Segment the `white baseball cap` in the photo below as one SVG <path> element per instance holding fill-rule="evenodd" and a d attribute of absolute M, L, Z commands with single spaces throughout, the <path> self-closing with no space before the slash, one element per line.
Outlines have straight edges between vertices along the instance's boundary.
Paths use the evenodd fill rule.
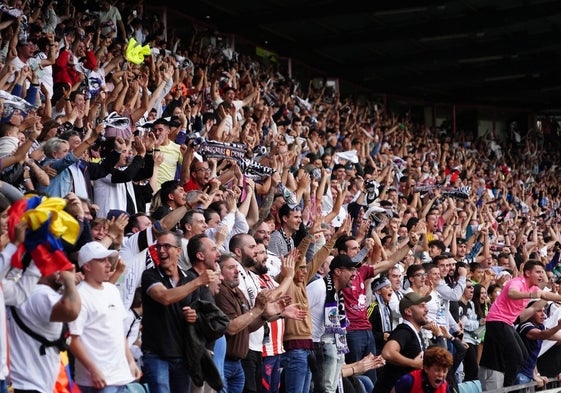
<path fill-rule="evenodd" d="M 103 259 L 109 257 L 118 257 L 118 250 L 110 250 L 103 246 L 100 242 L 96 241 L 91 241 L 93 242 L 86 243 L 80 250 L 78 254 L 78 264 L 80 268 L 85 264 L 89 262 L 94 259 Z"/>

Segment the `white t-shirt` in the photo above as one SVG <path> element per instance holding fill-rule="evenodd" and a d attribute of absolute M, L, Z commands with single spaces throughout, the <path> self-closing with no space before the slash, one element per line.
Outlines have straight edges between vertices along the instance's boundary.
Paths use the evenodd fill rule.
<path fill-rule="evenodd" d="M 59 369 L 60 361 L 59 351 L 54 347 L 45 347 L 46 355 L 40 355 L 40 349 L 41 343 L 20 329 L 10 312 L 8 319 L 9 326 L 10 354 L 10 377 L 14 388 L 22 390 L 33 390 L 45 393 L 52 393 L 54 388 Z M 21 320 L 34 332 L 50 341 L 56 340 L 60 337 L 63 326 L 62 322 L 49 322 L 53 306 L 58 302 L 61 296 L 47 285 L 37 285 L 27 301 L 18 307 L 16 311 Z"/>
<path fill-rule="evenodd" d="M 103 374 L 108 386 L 119 386 L 134 381 L 128 363 L 125 351 L 125 343 L 124 326 L 127 315 L 117 287 L 110 283 L 104 281 L 102 289 L 96 289 L 83 280 L 78 286 L 78 291 L 80 295 L 82 304 L 81 310 L 77 319 L 69 324 L 71 334 L 79 336 L 86 352 Z M 90 373 L 79 360 L 76 360 L 75 369 L 75 380 L 78 385 L 93 386 Z"/>
<path fill-rule="evenodd" d="M 147 248 L 140 249 L 139 240 L 140 236 L 146 236 L 146 243 L 148 246 L 154 243 L 152 228 L 148 228 L 144 231 L 138 232 L 130 236 L 123 239 L 119 255 L 126 265 L 125 270 L 118 280 L 116 285 L 121 295 L 125 309 L 128 310 L 131 306 L 133 301 L 136 288 L 140 286 L 143 272 L 146 268 L 146 258 Z"/>

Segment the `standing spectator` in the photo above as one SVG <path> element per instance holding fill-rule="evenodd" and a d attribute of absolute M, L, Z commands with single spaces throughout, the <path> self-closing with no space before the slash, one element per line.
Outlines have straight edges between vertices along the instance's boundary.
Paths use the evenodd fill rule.
<path fill-rule="evenodd" d="M 212 171 L 210 167 L 208 161 L 200 161 L 195 158 L 190 162 L 188 174 L 189 174 L 188 181 L 186 178 L 186 172 L 184 169 L 182 178 L 185 182 L 184 186 L 183 186 L 186 192 L 193 190 L 203 190 L 209 183 L 212 178 Z"/>
<path fill-rule="evenodd" d="M 127 146 L 123 146 L 121 151 L 119 160 L 106 176 L 94 180 L 94 203 L 99 206 L 97 217 L 106 217 L 108 212 L 113 209 L 125 211 L 130 214 L 136 214 L 138 210 L 136 203 L 136 197 L 133 182 L 141 170 L 147 164 L 145 161 L 146 149 L 140 137 L 135 137 L 134 142 L 134 148 L 136 155 L 132 156 L 132 148 Z"/>
<path fill-rule="evenodd" d="M 82 307 L 77 319 L 69 324 L 72 340 L 70 346 L 70 350 L 76 359 L 75 380 L 83 393 L 90 393 L 109 388 L 113 391 L 124 392 L 125 385 L 140 378 L 141 373 L 130 350 L 125 334 L 124 322 L 126 317 L 126 312 L 117 288 L 108 281 L 111 274 L 112 258 L 117 258 L 118 252 L 114 250 L 108 250 L 99 242 L 94 241 L 85 244 L 78 253 L 78 264 L 85 278 L 78 286 Z"/>
<path fill-rule="evenodd" d="M 293 318 L 302 320 L 308 312 L 299 308 L 299 305 L 293 303 L 285 308 L 279 317 L 268 321 L 268 335 L 263 339 L 262 352 L 263 361 L 262 378 L 262 382 L 261 386 L 263 393 L 278 393 L 280 388 L 281 376 L 281 368 L 280 364 L 282 352 L 284 354 L 283 340 L 285 328 L 285 323 L 284 316 L 289 315 L 288 311 L 295 308 L 297 313 Z M 261 241 L 256 239 L 257 247 L 256 265 L 251 270 L 258 275 L 260 286 L 262 288 L 276 289 L 285 283 L 289 285 L 293 278 L 294 274 L 294 259 L 290 253 L 282 265 L 286 272 L 284 282 L 279 284 L 272 276 L 268 274 L 268 268 L 266 264 L 267 257 L 267 253 L 264 245 Z M 280 290 L 285 290 L 282 286 Z"/>
<path fill-rule="evenodd" d="M 101 9 L 99 12 L 99 21 L 102 29 L 101 34 L 105 36 L 109 36 L 115 39 L 119 36 L 122 40 L 126 40 L 127 36 L 124 24 L 122 20 L 122 17 L 118 9 L 114 6 L 113 6 L 109 0 L 103 0 L 101 3 Z"/>
<path fill-rule="evenodd" d="M 69 167 L 78 161 L 84 152 L 96 141 L 98 136 L 103 129 L 103 125 L 99 124 L 89 137 L 85 138 L 76 149 L 70 150 L 70 146 L 68 142 L 59 138 L 52 138 L 47 141 L 43 148 L 46 158 L 42 163 L 42 168 L 48 167 L 53 169 L 58 173 L 50 180 L 48 187 L 38 187 L 39 191 L 43 191 L 50 196 L 64 197 L 68 194 L 73 191 L 72 185 L 73 185 L 72 173 Z"/>
<path fill-rule="evenodd" d="M 61 271 L 41 278 L 33 290 L 28 300 L 18 307 L 11 307 L 11 317 L 7 319 L 9 323 L 10 377 L 14 391 L 28 391 L 49 392 L 53 391 L 60 367 L 60 360 L 59 349 L 54 346 L 43 348 L 45 353 L 41 353 L 42 343 L 37 340 L 22 329 L 15 319 L 15 314 L 29 330 L 49 341 L 55 341 L 61 338 L 63 330 L 63 323 L 74 321 L 80 312 L 81 302 L 75 285 L 76 277 L 74 271 Z"/>
<path fill-rule="evenodd" d="M 306 292 L 309 300 L 309 307 L 313 325 L 312 336 L 314 344 L 315 365 L 311 365 L 314 387 L 313 391 L 318 393 L 325 392 L 332 393 L 336 392 L 339 378 L 344 361 L 344 354 L 348 349 L 345 343 L 346 328 L 348 321 L 344 312 L 344 301 L 341 290 L 349 285 L 359 265 L 346 255 L 338 255 L 332 259 L 328 272 L 323 279 L 317 279 L 308 284 Z"/>
<path fill-rule="evenodd" d="M 169 139 L 170 129 L 170 122 L 164 118 L 158 118 L 152 125 L 157 139 L 156 144 L 159 148 L 160 153 L 164 156 L 164 161 L 160 164 L 158 172 L 157 185 L 159 188 L 164 182 L 177 179 L 176 174 L 179 165 L 181 165 L 183 161 L 183 154 L 179 145 Z"/>
<path fill-rule="evenodd" d="M 537 260 L 531 259 L 524 263 L 522 275 L 512 279 L 506 283 L 501 293 L 490 308 L 486 321 L 485 343 L 480 363 L 479 378 L 485 391 L 514 385 L 519 365 L 528 357 L 528 353 L 514 327 L 514 322 L 525 309 L 530 299 L 540 299 L 548 301 L 561 301 L 561 295 L 551 292 L 541 290 L 539 286 L 544 282 L 544 264 Z M 538 307 L 543 307 L 543 303 L 538 302 L 525 311 L 530 313 Z"/>
<path fill-rule="evenodd" d="M 287 319 L 283 345 L 285 349 L 281 362 L 284 375 L 283 380 L 286 393 L 308 393 L 310 384 L 309 357 L 313 349 L 311 316 L 309 314 L 302 320 Z M 306 290 L 306 286 L 315 275 L 317 271 L 331 252 L 336 240 L 347 234 L 351 226 L 351 221 L 349 217 L 333 236 L 313 257 L 310 263 L 307 265 L 303 257 L 299 257 L 297 262 L 293 281 L 287 292 L 293 302 L 298 304 L 305 309 L 309 309 L 309 302 Z M 299 246 L 298 252 L 305 253 L 311 242 L 313 236 L 308 235 Z M 314 233 L 320 229 L 321 221 L 317 219 L 309 232 Z M 278 279 L 282 278 L 282 272 Z"/>
<path fill-rule="evenodd" d="M 165 231 L 159 234 L 155 246 L 159 262 L 156 266 L 145 271 L 142 276 L 143 315 L 143 338 L 142 345 L 145 380 L 148 384 L 150 391 L 156 393 L 188 393 L 190 385 L 189 371 L 186 366 L 186 343 L 185 332 L 187 324 L 195 322 L 197 318 L 196 311 L 189 306 L 194 299 L 191 295 L 194 291 L 219 279 L 212 269 L 206 270 L 196 277 L 189 276 L 178 267 L 178 261 L 181 250 L 181 237 L 174 233 Z M 215 263 L 218 255 L 214 242 L 206 238 L 201 240 L 200 254 L 202 254 L 205 264 Z"/>
<path fill-rule="evenodd" d="M 392 294 L 390 300 L 389 305 L 392 312 L 392 326 L 396 326 L 402 322 L 401 316 L 399 313 L 399 302 L 403 296 L 403 276 L 402 272 L 404 267 L 399 264 L 389 269 L 388 278 L 390 282 L 392 290 Z"/>
<path fill-rule="evenodd" d="M 409 240 L 395 252 L 391 256 L 388 260 L 382 261 L 375 264 L 366 264 L 359 267 L 356 274 L 353 278 L 351 285 L 343 290 L 346 313 L 350 323 L 347 329 L 347 343 L 350 351 L 345 355 L 346 363 L 352 363 L 361 359 L 365 356 L 371 353 L 376 354 L 375 340 L 372 331 L 372 326 L 368 318 L 367 313 L 368 308 L 365 281 L 381 273 L 386 271 L 404 258 L 417 243 L 420 238 L 413 228 L 409 234 Z M 358 243 L 354 237 L 350 236 L 345 238 L 339 239 L 337 247 L 339 254 L 345 254 L 354 259 L 359 253 L 360 248 Z M 366 374 L 375 384 L 376 378 L 376 370 L 369 370 Z M 370 238 L 366 238 L 367 249 L 374 248 L 374 240 Z"/>
<path fill-rule="evenodd" d="M 183 236 L 181 240 L 182 252 L 179 259 L 179 265 L 183 270 L 187 270 L 190 266 L 190 262 L 188 257 L 187 248 L 190 239 L 193 237 L 204 233 L 208 227 L 206 223 L 203 210 L 192 209 L 187 211 L 180 222 L 180 226 L 183 232 Z"/>
<path fill-rule="evenodd" d="M 275 255 L 268 249 L 271 236 L 272 232 L 269 224 L 265 221 L 260 221 L 254 227 L 253 236 L 257 241 L 261 240 L 266 250 L 267 259 L 266 262 L 268 270 L 268 274 L 275 278 L 280 271 L 281 265 L 281 261 L 279 257 Z"/>
<path fill-rule="evenodd" d="M 279 258 L 288 254 L 295 246 L 292 236 L 298 231 L 302 222 L 302 213 L 300 207 L 291 207 L 288 203 L 284 203 L 277 213 L 280 221 L 280 228 L 274 231 L 270 237 L 268 250 Z"/>
<path fill-rule="evenodd" d="M 372 331 L 375 339 L 377 355 L 381 353 L 384 345 L 388 339 L 390 334 L 394 327 L 393 323 L 394 319 L 390 304 L 393 292 L 391 284 L 387 277 L 382 275 L 371 282 L 371 287 L 374 298 L 368 310 L 369 320 L 372 326 Z"/>
<path fill-rule="evenodd" d="M 457 381 L 459 382 L 475 380 L 478 378 L 478 367 L 477 354 L 479 342 L 480 339 L 477 334 L 480 326 L 479 318 L 476 312 L 473 300 L 474 294 L 474 283 L 468 282 L 462 296 L 459 301 L 459 307 L 460 321 L 463 326 L 464 336 L 463 340 L 468 347 L 463 360 L 463 370 L 464 376 L 463 381 Z"/>
<path fill-rule="evenodd" d="M 223 278 L 219 293 L 215 295 L 216 305 L 226 313 L 231 321 L 226 332 L 227 346 L 224 367 L 224 391 L 230 393 L 241 393 L 244 388 L 245 376 L 241 361 L 247 355 L 249 344 L 249 333 L 261 327 L 264 322 L 262 316 L 268 303 L 271 299 L 271 290 L 265 288 L 255 296 L 255 307 L 250 307 L 249 301 L 238 287 L 240 283 L 238 265 L 234 255 L 229 253 L 224 255 L 219 259 Z"/>
<path fill-rule="evenodd" d="M 185 192 L 178 182 L 174 180 L 170 180 L 163 183 L 159 191 L 159 194 L 161 205 L 157 207 L 154 206 L 151 216 L 154 219 L 158 220 L 170 212 L 180 207 L 186 206 L 187 202 Z M 175 229 L 181 230 L 178 224 Z"/>
<path fill-rule="evenodd" d="M 382 351 L 382 356 L 386 361 L 386 365 L 381 369 L 380 376 L 377 381 L 374 388 L 373 393 L 383 393 L 390 392 L 397 380 L 402 376 L 416 369 L 421 369 L 423 365 L 422 360 L 425 347 L 420 333 L 421 327 L 429 322 L 427 318 L 428 310 L 426 303 L 431 300 L 430 296 L 423 296 L 413 292 L 408 292 L 400 302 L 400 312 L 404 321 L 395 328 L 390 335 Z"/>
<path fill-rule="evenodd" d="M 0 276 L 2 280 L 2 285 L 0 288 L 0 393 L 8 393 L 8 384 L 9 380 L 8 365 L 8 344 L 6 314 L 6 305 L 18 306 L 27 300 L 28 295 L 31 293 L 37 282 L 41 278 L 41 274 L 33 261 L 25 271 L 17 282 L 13 280 L 6 279 L 7 274 L 11 268 L 11 258 L 16 252 L 19 246 L 24 242 L 27 226 L 23 221 L 15 225 L 14 230 L 15 235 L 13 241 L 3 245 L 0 254 Z M 10 201 L 0 192 L 0 235 L 7 236 L 8 228 L 8 215 L 7 211 L 10 206 Z"/>

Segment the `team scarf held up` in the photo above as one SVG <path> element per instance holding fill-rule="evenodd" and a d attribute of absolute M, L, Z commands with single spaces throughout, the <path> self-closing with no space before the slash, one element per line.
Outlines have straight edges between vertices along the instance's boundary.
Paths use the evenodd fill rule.
<path fill-rule="evenodd" d="M 336 341 L 337 352 L 344 354 L 349 352 L 348 346 L 346 340 L 346 328 L 349 323 L 345 313 L 344 301 L 342 291 L 337 292 L 334 285 L 333 280 L 332 273 L 330 272 L 323 278 L 326 286 L 326 297 L 324 314 L 325 334 L 334 334 Z"/>

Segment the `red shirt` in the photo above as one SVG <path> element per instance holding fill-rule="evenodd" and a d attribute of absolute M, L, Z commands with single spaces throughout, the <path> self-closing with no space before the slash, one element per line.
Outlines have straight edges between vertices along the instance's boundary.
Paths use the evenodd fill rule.
<path fill-rule="evenodd" d="M 344 299 L 346 317 L 348 318 L 350 323 L 346 330 L 371 330 L 372 326 L 367 315 L 367 310 L 369 305 L 367 301 L 365 281 L 375 276 L 374 266 L 368 265 L 363 265 L 357 269 L 355 277 L 352 281 L 351 286 L 346 288 L 342 291 Z"/>
<path fill-rule="evenodd" d="M 188 192 L 194 190 L 202 190 L 202 186 L 201 186 L 192 178 L 190 178 L 188 182 L 183 185 L 185 192 Z"/>

